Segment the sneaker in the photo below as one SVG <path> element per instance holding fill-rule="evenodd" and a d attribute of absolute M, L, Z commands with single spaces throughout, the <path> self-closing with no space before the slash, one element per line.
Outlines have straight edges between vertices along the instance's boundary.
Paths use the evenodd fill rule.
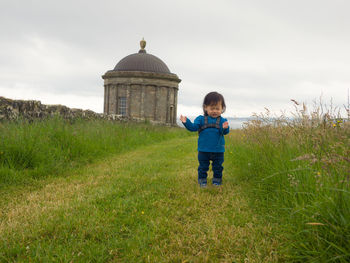
<path fill-rule="evenodd" d="M 213 182 L 213 186 L 217 187 L 222 185 L 220 184 L 222 183 L 217 182 Z"/>
<path fill-rule="evenodd" d="M 207 183 L 201 183 L 199 184 L 200 188 L 206 188 L 207 187 Z"/>

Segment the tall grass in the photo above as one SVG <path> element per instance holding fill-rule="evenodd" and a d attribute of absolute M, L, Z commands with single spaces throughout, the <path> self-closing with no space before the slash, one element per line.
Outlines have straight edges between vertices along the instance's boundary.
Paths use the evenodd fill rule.
<path fill-rule="evenodd" d="M 227 162 L 231 163 L 240 179 L 249 181 L 251 186 L 251 197 L 263 215 L 280 224 L 282 232 L 287 234 L 283 252 L 294 262 L 350 262 L 350 191 L 349 187 L 350 171 L 350 123 L 340 118 L 335 109 L 319 106 L 310 111 L 305 106 L 294 101 L 296 109 L 293 119 L 282 116 L 272 118 L 269 111 L 263 114 L 257 115 L 255 119 L 247 123 L 244 129 L 233 134 L 227 144 L 228 154 Z"/>
<path fill-rule="evenodd" d="M 40 121 L 29 122 L 25 120 L 21 120 L 14 122 L 0 122 L 0 186 L 23 183 L 27 183 L 33 180 L 49 176 L 53 176 L 66 173 L 71 168 L 86 164 L 112 154 L 124 152 L 140 146 L 157 142 L 177 137 L 188 136 L 182 129 L 153 126 L 149 124 L 123 123 L 119 123 L 100 120 L 95 120 L 89 121 L 83 120 L 67 121 L 57 117 Z"/>

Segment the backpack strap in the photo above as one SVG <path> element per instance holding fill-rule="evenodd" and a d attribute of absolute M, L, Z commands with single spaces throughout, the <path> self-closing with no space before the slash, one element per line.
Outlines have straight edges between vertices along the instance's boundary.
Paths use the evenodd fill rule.
<path fill-rule="evenodd" d="M 199 135 L 204 129 L 209 128 L 215 128 L 220 129 L 220 122 L 221 118 L 220 116 L 216 118 L 216 123 L 213 123 L 209 124 L 208 121 L 208 117 L 206 114 L 204 117 L 204 125 L 202 125 L 198 130 Z"/>

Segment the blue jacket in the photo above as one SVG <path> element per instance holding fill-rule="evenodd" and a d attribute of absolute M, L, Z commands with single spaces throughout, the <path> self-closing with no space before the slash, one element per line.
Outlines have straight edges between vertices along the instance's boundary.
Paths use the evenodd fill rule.
<path fill-rule="evenodd" d="M 222 117 L 221 116 L 220 125 L 221 129 L 213 128 L 207 128 L 200 132 L 198 140 L 198 151 L 205 152 L 225 152 L 225 140 L 223 135 L 229 134 L 229 127 L 225 129 L 222 128 L 222 124 L 228 120 Z M 182 124 L 190 131 L 198 131 L 200 127 L 204 125 L 204 116 L 200 115 L 195 119 L 193 124 L 187 117 L 186 123 Z M 216 118 L 211 118 L 213 117 L 208 116 L 208 124 L 216 123 Z"/>

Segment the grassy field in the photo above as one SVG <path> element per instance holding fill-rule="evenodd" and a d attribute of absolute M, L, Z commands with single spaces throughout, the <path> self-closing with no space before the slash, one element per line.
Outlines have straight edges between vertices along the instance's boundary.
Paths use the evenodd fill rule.
<path fill-rule="evenodd" d="M 350 145 L 350 123 L 338 117 L 334 112 L 318 107 L 310 111 L 305 106 L 296 104 L 296 111 L 295 118 L 287 120 L 283 115 L 278 118 L 271 118 L 268 111 L 246 125 L 245 130 L 237 131 L 229 142 L 226 148 L 233 154 L 232 163 L 236 176 L 250 185 L 248 188 L 250 201 L 260 215 L 282 226 L 278 231 L 287 239 L 281 244 L 283 248 L 282 252 L 290 262 L 350 262 L 350 256 Z"/>
<path fill-rule="evenodd" d="M 120 124 L 79 121 L 68 123 L 60 119 L 31 123 L 0 123 L 0 173 L 1 177 L 0 226 L 0 262 L 349 262 L 350 223 L 349 170 L 349 125 L 331 118 L 320 121 L 319 117 L 308 115 L 303 110 L 300 117 L 293 122 L 261 116 L 247 125 L 245 129 L 231 131 L 226 138 L 224 185 L 219 188 L 198 189 L 197 180 L 196 134 L 180 129 L 152 126 L 148 124 Z"/>
<path fill-rule="evenodd" d="M 75 170 L 69 177 L 46 178 L 46 185 L 34 191 L 28 191 L 24 188 L 11 195 L 11 199 L 1 205 L 0 244 L 0 259 L 4 262 L 176 262 L 241 262 L 245 260 L 251 262 L 274 262 L 277 258 L 277 240 L 273 233 L 271 224 L 259 220 L 247 204 L 243 185 L 236 183 L 233 177 L 228 177 L 224 188 L 208 188 L 203 191 L 197 186 L 196 162 L 196 137 L 182 136 L 185 138 L 177 138 L 146 146 L 107 158 Z"/>
<path fill-rule="evenodd" d="M 21 120 L 17 122 L 8 122 L 0 123 L 0 188 L 7 187 L 10 185 L 15 185 L 36 183 L 37 180 L 50 176 L 69 174 L 70 170 L 84 165 L 107 156 L 132 150 L 138 147 L 178 137 L 189 136 L 180 129 L 174 129 L 163 127 L 158 127 L 147 124 L 123 123 L 116 123 L 100 120 L 92 121 L 76 120 L 71 123 L 58 117 L 42 121 L 29 122 Z"/>

